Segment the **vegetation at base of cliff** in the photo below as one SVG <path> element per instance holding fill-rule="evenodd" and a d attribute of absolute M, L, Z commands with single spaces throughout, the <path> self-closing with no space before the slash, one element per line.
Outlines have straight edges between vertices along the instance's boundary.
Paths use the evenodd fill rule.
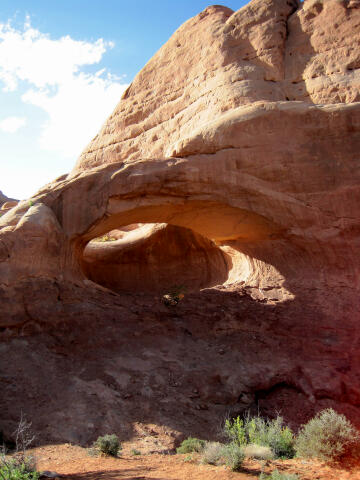
<path fill-rule="evenodd" d="M 122 448 L 118 436 L 114 434 L 109 435 L 99 436 L 93 445 L 93 453 L 103 454 L 103 455 L 116 457 Z"/>
<path fill-rule="evenodd" d="M 206 442 L 201 457 L 201 463 L 205 464 L 214 465 L 225 465 L 231 468 L 232 471 L 240 471 L 242 467 L 245 456 L 244 449 L 235 443 L 233 442 L 225 445 L 217 442 Z"/>
<path fill-rule="evenodd" d="M 336 412 L 332 409 L 327 409 L 320 412 L 312 419 L 301 427 L 297 435 L 285 424 L 283 418 L 279 416 L 272 420 L 248 414 L 244 416 L 226 420 L 224 427 L 224 435 L 229 440 L 227 444 L 216 442 L 207 442 L 191 437 L 184 441 L 178 449 L 177 453 L 201 452 L 200 460 L 202 464 L 216 465 L 227 465 L 234 471 L 240 471 L 245 458 L 251 458 L 266 463 L 276 458 L 289 459 L 294 457 L 309 458 L 315 458 L 329 462 L 339 460 L 341 456 L 360 446 L 360 438 L 355 428 L 345 416 Z M 299 478 L 296 474 L 286 474 L 275 470 L 270 474 L 261 473 L 259 480 L 295 480 Z"/>
<path fill-rule="evenodd" d="M 130 453 L 132 454 L 130 455 L 136 456 L 140 456 L 141 454 L 141 452 L 140 451 L 136 449 L 132 449 Z"/>
<path fill-rule="evenodd" d="M 263 473 L 259 476 L 259 480 L 300 480 L 300 478 L 295 474 L 291 474 L 281 473 L 277 470 L 275 470 L 270 474 L 268 475 Z"/>
<path fill-rule="evenodd" d="M 185 439 L 177 449 L 177 453 L 180 454 L 185 454 L 195 452 L 200 452 L 202 451 L 204 447 L 206 442 L 203 440 L 197 439 L 199 438 L 187 437 L 189 438 Z"/>
<path fill-rule="evenodd" d="M 257 480 L 301 480 L 297 474 L 282 472 L 276 469 L 269 473 L 264 472 L 265 467 L 271 470 L 273 458 L 291 458 L 295 456 L 302 458 L 315 458 L 328 462 L 339 460 L 345 455 L 360 448 L 360 436 L 356 429 L 346 417 L 329 408 L 322 411 L 300 428 L 298 434 L 293 433 L 291 429 L 285 425 L 282 417 L 278 416 L 272 420 L 248 414 L 226 420 L 223 432 L 229 443 L 211 442 L 192 437 L 185 439 L 177 449 L 177 454 L 184 454 L 184 462 L 197 462 L 217 466 L 226 466 L 235 472 L 243 471 L 245 459 L 255 459 L 259 461 L 261 466 L 261 473 Z M 39 480 L 42 476 L 36 469 L 35 459 L 27 454 L 27 449 L 34 437 L 29 434 L 29 424 L 22 419 L 16 432 L 15 452 L 10 456 L 6 455 L 4 446 L 0 456 L 0 480 Z M 92 446 L 93 454 L 117 457 L 122 448 L 117 434 L 99 436 Z M 132 449 L 130 455 L 141 455 L 140 450 Z M 284 464 L 284 469 L 288 468 L 290 464 Z"/>
<path fill-rule="evenodd" d="M 11 457 L 8 454 L 4 443 L 0 448 L 0 480 L 37 480 L 40 478 L 40 474 L 36 469 L 36 462 L 35 458 L 27 453 L 28 448 L 33 442 L 35 438 L 31 431 L 32 424 L 26 420 L 25 416 L 21 415 L 19 423 L 13 435 L 15 439 L 14 444 L 14 450 Z"/>
<path fill-rule="evenodd" d="M 346 453 L 358 444 L 360 439 L 358 433 L 355 428 L 345 416 L 334 411 L 330 408 L 320 412 L 312 419 L 300 429 L 295 442 L 295 449 L 298 457 L 310 458 L 314 457 L 324 461 L 332 461 L 340 459 L 343 454 Z"/>
<path fill-rule="evenodd" d="M 244 449 L 235 443 L 233 442 L 224 446 L 223 453 L 224 460 L 226 465 L 231 468 L 231 470 L 237 472 L 241 470 L 245 456 Z"/>
<path fill-rule="evenodd" d="M 225 421 L 225 434 L 230 441 L 234 442 L 245 449 L 245 453 L 248 457 L 265 456 L 270 454 L 270 451 L 256 452 L 256 446 L 268 447 L 275 458 L 291 458 L 295 456 L 305 458 L 315 458 L 325 461 L 337 461 L 345 454 L 360 445 L 360 437 L 356 429 L 346 417 L 329 408 L 320 412 L 301 428 L 296 436 L 289 427 L 285 425 L 282 417 L 278 416 L 272 420 L 265 419 L 259 416 L 252 417 L 248 414 L 243 417 L 238 417 Z"/>
<path fill-rule="evenodd" d="M 219 465 L 221 462 L 223 449 L 224 445 L 218 442 L 206 442 L 201 458 L 201 463 L 205 464 L 214 465 Z"/>
<path fill-rule="evenodd" d="M 231 441 L 242 447 L 249 445 L 256 445 L 269 447 L 276 458 L 293 458 L 295 454 L 294 443 L 294 435 L 292 431 L 289 427 L 284 425 L 283 417 L 278 416 L 272 420 L 267 420 L 259 416 L 253 417 L 246 415 L 243 419 L 239 417 L 232 420 L 226 420 L 225 425 L 225 434 Z"/>
<path fill-rule="evenodd" d="M 12 461 L 8 461 L 6 465 L 4 464 L 0 466 L 0 480 L 37 480 L 40 478 L 40 474 L 35 470 L 29 470 L 27 465 L 23 463 L 24 464 L 19 464 L 15 461 L 10 460 Z"/>

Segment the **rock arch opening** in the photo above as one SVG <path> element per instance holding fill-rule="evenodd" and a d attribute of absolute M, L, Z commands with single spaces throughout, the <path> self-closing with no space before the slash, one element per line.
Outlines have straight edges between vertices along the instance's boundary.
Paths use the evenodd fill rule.
<path fill-rule="evenodd" d="M 95 283 L 119 293 L 165 293 L 174 286 L 183 285 L 188 293 L 222 285 L 226 287 L 232 284 L 253 288 L 257 298 L 265 298 L 269 283 L 277 288 L 283 284 L 284 278 L 275 266 L 274 255 L 279 250 L 274 248 L 274 243 L 281 232 L 277 226 L 264 217 L 246 210 L 221 203 L 203 200 L 199 201 L 186 201 L 172 198 L 170 202 L 149 197 L 140 198 L 135 206 L 127 200 L 110 197 L 106 210 L 76 241 L 76 258 L 80 259 L 82 274 Z"/>
<path fill-rule="evenodd" d="M 117 292 L 128 292 L 163 293 L 176 286 L 181 286 L 187 293 L 226 283 L 233 265 L 232 255 L 212 240 L 188 228 L 164 223 L 147 223 L 145 224 L 133 224 L 115 229 L 90 241 L 84 249 L 82 266 L 86 277 L 98 284 Z"/>

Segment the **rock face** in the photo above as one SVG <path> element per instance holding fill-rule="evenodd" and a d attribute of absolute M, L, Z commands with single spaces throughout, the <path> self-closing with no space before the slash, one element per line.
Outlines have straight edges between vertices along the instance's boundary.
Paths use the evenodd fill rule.
<path fill-rule="evenodd" d="M 0 216 L 1 216 L 13 207 L 17 205 L 18 201 L 7 197 L 0 191 Z"/>
<path fill-rule="evenodd" d="M 0 206 L 4 203 L 9 200 L 0 190 Z"/>
<path fill-rule="evenodd" d="M 1 429 L 10 432 L 21 410 L 28 414 L 43 441 L 60 440 L 88 442 L 101 433 L 117 431 L 124 438 L 146 430 L 146 425 L 157 425 L 151 436 L 167 432 L 166 449 L 183 434 L 210 436 L 212 419 L 258 407 L 266 415 L 279 411 L 296 426 L 319 409 L 332 405 L 359 424 L 360 386 L 359 325 L 360 297 L 359 222 L 360 194 L 360 143 L 359 62 L 360 10 L 355 2 L 337 1 L 254 0 L 237 12 L 218 6 L 210 7 L 183 25 L 139 73 L 106 123 L 78 160 L 72 174 L 45 187 L 28 202 L 21 202 L 0 218 L 0 298 L 1 356 Z M 189 292 L 176 308 L 168 308 L 160 301 L 164 286 L 185 282 Z M 90 242 L 116 229 L 123 231 L 115 242 Z"/>
<path fill-rule="evenodd" d="M 212 121 L 217 120 L 226 112 L 232 113 L 237 107 L 259 101 L 270 102 L 296 100 L 325 105 L 360 101 L 360 52 L 357 46 L 360 41 L 360 32 L 357 24 L 360 12 L 337 0 L 308 0 L 297 10 L 297 0 L 257 0 L 236 12 L 224 7 L 216 6 L 210 7 L 183 25 L 148 63 L 138 75 L 125 93 L 123 98 L 98 135 L 85 150 L 79 159 L 74 172 L 101 165 L 124 161 L 128 163 L 140 159 L 165 158 L 185 155 L 178 146 Z"/>
<path fill-rule="evenodd" d="M 360 29 L 354 21 L 360 14 L 359 10 L 352 10 L 360 7 L 360 2 L 349 1 L 319 0 L 306 0 L 303 7 L 296 12 L 289 20 L 288 27 L 290 32 L 285 52 L 286 90 L 288 98 L 292 100 L 312 101 L 317 104 L 360 102 L 360 50 L 354 46 L 360 41 Z"/>

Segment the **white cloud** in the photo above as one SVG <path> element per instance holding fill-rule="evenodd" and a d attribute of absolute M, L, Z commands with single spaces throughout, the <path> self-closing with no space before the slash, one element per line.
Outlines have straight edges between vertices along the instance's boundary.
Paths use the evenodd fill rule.
<path fill-rule="evenodd" d="M 28 89 L 22 96 L 22 101 L 40 108 L 48 114 L 48 119 L 42 126 L 39 140 L 41 148 L 59 152 L 68 157 L 76 157 L 96 133 L 116 104 L 127 85 L 121 83 L 121 78 L 112 75 L 103 68 L 94 74 L 84 73 L 83 67 L 99 63 L 107 50 L 113 48 L 114 44 L 101 39 L 91 42 L 74 40 L 69 36 L 54 39 L 31 26 L 28 18 L 22 29 L 14 29 L 10 23 L 0 25 L 0 81 L 3 91 L 16 91 L 20 85 Z"/>
<path fill-rule="evenodd" d="M 22 127 L 26 124 L 26 118 L 22 117 L 18 117 L 12 116 L 13 117 L 8 117 L 1 121 L 0 122 L 0 130 L 1 130 L 7 133 L 15 133 Z"/>
<path fill-rule="evenodd" d="M 4 88 L 11 91 L 16 88 L 19 80 L 25 80 L 40 88 L 51 85 L 55 86 L 72 79 L 81 66 L 94 64 L 100 61 L 107 48 L 111 48 L 113 44 L 100 39 L 93 43 L 73 40 L 69 35 L 53 41 L 49 36 L 31 27 L 28 18 L 23 29 L 19 30 L 12 28 L 10 24 L 0 24 L 0 63 Z"/>
<path fill-rule="evenodd" d="M 104 121 L 114 108 L 126 86 L 96 76 L 79 73 L 71 81 L 62 83 L 58 87 L 56 94 L 52 94 L 47 90 L 30 90 L 22 96 L 23 101 L 41 108 L 48 113 L 49 119 L 43 126 L 42 132 L 39 141 L 43 149 L 57 151 L 68 157 L 77 156 L 90 140 L 94 137 Z"/>

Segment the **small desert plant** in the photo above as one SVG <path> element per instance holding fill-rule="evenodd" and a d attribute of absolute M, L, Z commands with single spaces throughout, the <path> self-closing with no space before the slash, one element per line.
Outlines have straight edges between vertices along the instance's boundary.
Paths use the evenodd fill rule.
<path fill-rule="evenodd" d="M 327 461 L 336 460 L 345 452 L 359 441 L 359 435 L 354 427 L 351 423 L 344 415 L 339 414 L 330 408 L 320 412 L 306 424 L 301 429 L 296 439 L 295 446 L 297 456 L 306 458 L 315 457 L 321 460 Z"/>
<path fill-rule="evenodd" d="M 222 451 L 222 455 L 224 459 L 226 465 L 230 467 L 232 471 L 239 471 L 241 468 L 245 457 L 243 448 L 235 443 L 231 443 L 224 446 Z"/>
<path fill-rule="evenodd" d="M 291 458 L 295 455 L 294 446 L 294 438 L 293 433 L 289 427 L 285 426 L 282 417 L 278 416 L 272 420 L 266 420 L 260 417 L 251 417 L 248 414 L 243 420 L 239 417 L 232 420 L 226 420 L 225 425 L 225 433 L 231 441 L 243 447 L 249 444 L 261 445 L 270 448 L 276 457 L 284 458 Z"/>
<path fill-rule="evenodd" d="M 109 242 L 116 241 L 117 239 L 113 237 L 108 233 L 100 237 L 97 237 L 92 240 L 94 242 Z"/>
<path fill-rule="evenodd" d="M 223 456 L 224 445 L 220 443 L 216 442 L 206 442 L 206 443 L 203 450 L 201 458 L 201 463 L 213 465 L 217 465 L 220 464 Z"/>
<path fill-rule="evenodd" d="M 247 421 L 242 419 L 239 416 L 232 420 L 227 419 L 225 422 L 225 434 L 231 441 L 236 443 L 240 446 L 246 446 L 249 442 L 247 425 Z"/>
<path fill-rule="evenodd" d="M 0 450 L 0 480 L 36 480 L 41 476 L 36 470 L 35 457 L 28 455 L 27 450 L 35 438 L 31 432 L 31 423 L 27 421 L 25 417 L 21 413 L 21 418 L 14 434 L 15 438 L 15 452 L 10 459 L 7 455 L 5 445 Z"/>
<path fill-rule="evenodd" d="M 266 446 L 253 444 L 250 444 L 244 447 L 244 453 L 246 458 L 251 458 L 259 460 L 270 460 L 274 458 L 274 455 L 270 447 Z"/>
<path fill-rule="evenodd" d="M 102 454 L 112 456 L 117 456 L 119 451 L 122 447 L 121 446 L 118 438 L 116 434 L 112 434 L 110 435 L 106 435 L 98 437 L 98 438 L 94 444 L 94 447 Z"/>
<path fill-rule="evenodd" d="M 37 480 L 40 478 L 40 474 L 35 471 L 28 471 L 26 464 L 19 464 L 15 461 L 10 460 L 5 464 L 0 465 L 0 480 Z"/>
<path fill-rule="evenodd" d="M 94 443 L 90 448 L 87 449 L 87 454 L 92 457 L 97 457 L 100 453 L 98 448 L 97 448 Z"/>
<path fill-rule="evenodd" d="M 263 445 L 269 446 L 272 450 L 275 456 L 279 458 L 293 458 L 295 454 L 294 443 L 294 436 L 292 431 L 289 427 L 285 426 L 282 417 L 278 416 L 275 420 L 267 421 L 267 430 Z"/>
<path fill-rule="evenodd" d="M 192 462 L 193 458 L 194 457 L 190 454 L 188 455 L 187 455 L 183 458 L 183 462 Z"/>
<path fill-rule="evenodd" d="M 194 452 L 200 452 L 202 451 L 204 447 L 206 442 L 197 438 L 194 438 L 190 437 L 186 439 L 185 439 L 177 449 L 177 453 L 180 454 L 186 454 Z"/>
<path fill-rule="evenodd" d="M 167 306 L 176 306 L 184 297 L 186 289 L 186 287 L 182 285 L 173 285 L 167 293 L 163 295 L 162 299 L 163 303 Z"/>
<path fill-rule="evenodd" d="M 141 452 L 140 451 L 136 449 L 132 449 L 130 453 L 132 454 L 130 455 L 137 456 L 141 455 Z"/>
<path fill-rule="evenodd" d="M 298 476 L 295 474 L 280 473 L 278 470 L 274 470 L 270 475 L 267 475 L 263 473 L 262 472 L 258 480 L 300 480 Z"/>

